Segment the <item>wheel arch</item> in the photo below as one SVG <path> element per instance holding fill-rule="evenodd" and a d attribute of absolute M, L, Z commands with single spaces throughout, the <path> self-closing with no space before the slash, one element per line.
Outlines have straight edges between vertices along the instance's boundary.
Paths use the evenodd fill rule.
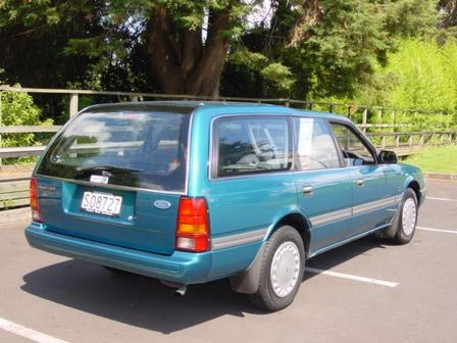
<path fill-rule="evenodd" d="M 400 212 L 402 209 L 403 197 L 405 193 L 408 189 L 412 189 L 416 196 L 418 207 L 421 202 L 421 197 L 422 195 L 420 189 L 420 184 L 415 180 L 411 180 L 407 182 L 401 195 L 402 199 L 399 204 L 396 213 L 392 219 L 390 224 L 387 229 L 379 234 L 379 237 L 383 238 L 392 239 L 396 234 L 396 230 L 400 216 Z"/>
<path fill-rule="evenodd" d="M 272 224 L 271 228 L 266 236 L 264 241 L 253 261 L 247 269 L 239 274 L 229 278 L 230 283 L 233 290 L 240 293 L 251 294 L 255 293 L 258 289 L 261 263 L 262 256 L 265 248 L 266 243 L 273 233 L 281 227 L 286 226 L 292 227 L 298 232 L 302 239 L 305 250 L 305 256 L 307 256 L 309 250 L 311 238 L 310 223 L 308 219 L 302 214 L 298 212 L 292 212 L 286 215 L 285 215 Z"/>
<path fill-rule="evenodd" d="M 415 192 L 418 203 L 419 204 L 423 203 L 421 198 L 422 196 L 420 184 L 415 180 L 411 180 L 407 185 L 405 189 L 410 188 Z"/>
<path fill-rule="evenodd" d="M 310 225 L 309 221 L 302 214 L 296 213 L 291 213 L 282 218 L 277 223 L 274 227 L 274 230 L 271 231 L 270 235 L 276 230 L 281 227 L 287 225 L 292 227 L 297 230 L 301 237 L 305 248 L 305 254 L 307 257 L 309 249 L 311 238 L 311 234 Z"/>

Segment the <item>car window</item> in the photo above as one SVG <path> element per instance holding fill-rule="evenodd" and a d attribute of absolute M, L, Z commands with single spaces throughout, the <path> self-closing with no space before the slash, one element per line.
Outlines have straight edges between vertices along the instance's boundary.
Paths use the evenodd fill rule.
<path fill-rule="evenodd" d="M 327 125 L 323 120 L 310 118 L 295 118 L 295 131 L 298 167 L 302 170 L 323 169 L 340 167 L 340 161 L 339 156 L 335 142 Z"/>
<path fill-rule="evenodd" d="M 215 139 L 217 168 L 215 172 L 217 177 L 254 173 L 259 173 L 286 170 L 290 169 L 292 162 L 290 148 L 288 123 L 287 118 L 278 118 L 258 117 L 254 118 L 248 117 L 231 117 L 219 119 L 215 122 L 213 135 Z"/>
<path fill-rule="evenodd" d="M 189 116 L 177 113 L 130 111 L 83 113 L 77 117 L 64 129 L 62 133 L 53 143 L 40 166 L 38 173 L 51 176 L 84 181 L 90 181 L 94 179 L 93 175 L 109 175 L 109 184 L 157 190 L 184 191 L 186 168 L 185 154 L 187 141 Z"/>
<path fill-rule="evenodd" d="M 331 126 L 339 145 L 346 162 L 346 165 L 350 166 L 364 164 L 371 164 L 375 163 L 375 158 L 372 152 L 366 145 L 360 136 L 348 126 L 338 123 L 332 123 Z"/>

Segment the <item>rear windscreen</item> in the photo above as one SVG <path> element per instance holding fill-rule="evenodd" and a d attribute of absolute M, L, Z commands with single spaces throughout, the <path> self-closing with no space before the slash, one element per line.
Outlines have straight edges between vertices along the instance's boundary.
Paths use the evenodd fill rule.
<path fill-rule="evenodd" d="M 130 111 L 90 112 L 82 113 L 69 124 L 59 135 L 53 143 L 38 168 L 37 173 L 43 175 L 90 182 L 147 189 L 180 192 L 185 192 L 186 158 L 189 121 L 189 115 L 169 112 L 149 112 L 128 110 Z"/>

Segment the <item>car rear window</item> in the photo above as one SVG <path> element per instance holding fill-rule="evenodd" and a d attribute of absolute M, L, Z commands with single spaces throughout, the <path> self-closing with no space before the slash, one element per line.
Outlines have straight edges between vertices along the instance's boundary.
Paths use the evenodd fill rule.
<path fill-rule="evenodd" d="M 214 129 L 214 135 L 216 140 L 215 145 L 217 160 L 217 167 L 215 171 L 216 177 L 236 176 L 242 174 L 273 172 L 289 170 L 292 164 L 292 156 L 288 122 L 288 118 L 254 117 L 234 117 L 224 118 L 216 121 Z"/>
<path fill-rule="evenodd" d="M 186 161 L 189 121 L 190 116 L 185 114 L 155 111 L 143 111 L 127 110 L 98 112 L 86 112 L 81 114 L 69 123 L 56 139 L 44 157 L 37 171 L 38 174 L 76 180 L 163 191 L 184 192 L 185 188 Z"/>

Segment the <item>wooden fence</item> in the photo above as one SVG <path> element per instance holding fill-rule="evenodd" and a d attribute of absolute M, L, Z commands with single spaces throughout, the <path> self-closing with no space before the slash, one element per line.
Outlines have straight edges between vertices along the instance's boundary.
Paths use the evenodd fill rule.
<path fill-rule="evenodd" d="M 358 126 L 373 142 L 380 149 L 394 150 L 400 157 L 422 151 L 425 147 L 436 145 L 456 144 L 456 132 L 444 127 L 437 127 L 437 131 L 411 131 L 411 124 L 395 123 L 395 117 L 400 111 L 404 113 L 439 114 L 446 115 L 442 112 L 431 112 L 416 110 L 400 110 L 391 108 L 379 107 L 356 106 L 351 104 L 341 104 L 303 101 L 282 98 L 272 99 L 231 98 L 221 97 L 216 99 L 184 95 L 169 95 L 149 93 L 121 92 L 106 92 L 79 90 L 45 89 L 17 88 L 0 86 L 0 93 L 8 91 L 29 93 L 52 94 L 59 94 L 69 97 L 69 104 L 68 113 L 70 118 L 79 111 L 79 99 L 80 95 L 109 96 L 115 97 L 115 101 L 141 101 L 145 99 L 164 100 L 205 100 L 236 101 L 279 104 L 311 110 L 320 110 L 345 115 L 355 121 Z M 16 158 L 41 155 L 46 146 L 2 147 L 1 135 L 9 134 L 34 133 L 51 135 L 60 130 L 60 126 L 2 126 L 1 102 L 0 104 L 0 172 L 2 168 L 1 161 L 6 158 Z M 30 172 L 16 172 L 12 171 L 5 175 L 0 174 L 0 209 L 11 208 L 28 205 L 28 187 Z M 374 114 L 378 119 L 387 115 L 390 123 L 378 124 L 369 123 L 369 116 Z"/>

